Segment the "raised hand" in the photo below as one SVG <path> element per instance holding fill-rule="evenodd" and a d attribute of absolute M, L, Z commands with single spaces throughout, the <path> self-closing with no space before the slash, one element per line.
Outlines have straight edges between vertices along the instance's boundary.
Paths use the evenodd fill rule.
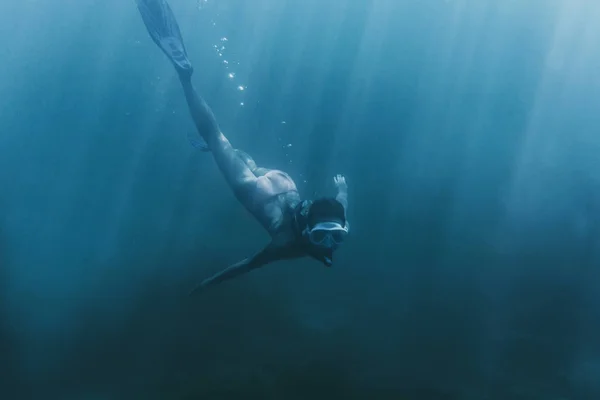
<path fill-rule="evenodd" d="M 339 191 L 343 192 L 347 192 L 348 186 L 346 180 L 344 176 L 340 174 L 338 174 L 333 178 L 335 186 L 336 186 Z"/>

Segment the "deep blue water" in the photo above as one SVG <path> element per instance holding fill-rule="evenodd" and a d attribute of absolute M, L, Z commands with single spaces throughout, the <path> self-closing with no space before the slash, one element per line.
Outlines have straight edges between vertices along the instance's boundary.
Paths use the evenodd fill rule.
<path fill-rule="evenodd" d="M 600 108 L 600 4 L 592 0 L 343 0 L 339 1 L 295 0 L 170 0 L 195 68 L 194 82 L 213 109 L 231 143 L 253 155 L 259 165 L 288 171 L 305 197 L 333 194 L 331 177 L 342 172 L 349 180 L 352 233 L 330 270 L 309 259 L 274 264 L 227 283 L 192 301 L 184 296 L 200 279 L 256 251 L 267 242 L 267 235 L 234 198 L 209 155 L 189 145 L 194 130 L 175 72 L 148 36 L 132 0 L 3 0 L 0 4 L 0 393 L 1 399 L 382 399 L 595 400 L 600 398 L 600 168 L 598 164 Z"/>

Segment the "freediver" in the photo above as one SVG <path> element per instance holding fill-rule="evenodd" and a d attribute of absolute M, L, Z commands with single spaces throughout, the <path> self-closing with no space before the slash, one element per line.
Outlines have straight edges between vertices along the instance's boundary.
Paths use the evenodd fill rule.
<path fill-rule="evenodd" d="M 260 168 L 248 154 L 233 147 L 221 131 L 211 109 L 194 88 L 191 81 L 193 68 L 187 54 L 178 24 L 172 11 L 166 0 L 135 0 L 143 21 L 152 39 L 171 61 L 178 73 L 192 118 L 203 141 L 204 150 L 211 152 L 217 165 L 237 199 L 258 221 L 269 233 L 271 240 L 267 246 L 254 255 L 232 265 L 203 281 L 192 293 L 240 275 L 275 261 L 309 256 L 322 262 L 329 267 L 333 262 L 333 254 L 343 242 L 349 231 L 349 226 L 346 215 L 348 205 L 347 194 L 347 184 L 344 176 L 338 174 L 333 180 L 338 192 L 335 197 L 326 197 L 313 200 L 301 200 L 296 184 L 288 174 L 279 170 Z"/>

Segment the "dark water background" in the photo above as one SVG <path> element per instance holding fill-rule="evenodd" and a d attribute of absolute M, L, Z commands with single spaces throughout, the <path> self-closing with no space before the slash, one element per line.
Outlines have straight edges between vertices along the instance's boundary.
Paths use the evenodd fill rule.
<path fill-rule="evenodd" d="M 195 83 L 209 102 L 233 144 L 251 153 L 260 165 L 285 169 L 295 178 L 303 196 L 333 193 L 331 176 L 343 172 L 349 181 L 352 234 L 330 270 L 310 260 L 279 263 L 223 285 L 192 302 L 183 296 L 198 280 L 260 248 L 268 238 L 228 191 L 209 155 L 197 152 L 187 141 L 194 131 L 175 73 L 147 35 L 132 0 L 2 0 L 0 12 L 0 398 L 5 399 L 552 399 L 600 399 L 600 274 L 599 270 L 600 196 L 599 137 L 600 75 L 600 4 L 592 0 L 343 0 L 339 1 L 295 0 L 171 0 L 196 69 Z"/>

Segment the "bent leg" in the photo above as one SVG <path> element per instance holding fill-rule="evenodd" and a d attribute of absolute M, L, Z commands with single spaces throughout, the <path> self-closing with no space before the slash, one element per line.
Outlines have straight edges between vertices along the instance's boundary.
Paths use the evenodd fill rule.
<path fill-rule="evenodd" d="M 211 109 L 196 91 L 191 82 L 193 71 L 192 65 L 188 58 L 179 27 L 174 15 L 166 0 L 136 0 L 143 21 L 151 37 L 156 44 L 170 60 L 178 73 L 192 118 L 200 135 L 212 153 L 220 170 L 240 201 L 248 197 L 248 190 L 254 189 L 257 178 L 252 170 L 233 148 L 227 139 L 221 132 Z"/>
<path fill-rule="evenodd" d="M 272 170 L 267 168 L 258 167 L 256 163 L 251 156 L 250 156 L 245 152 L 239 149 L 235 149 L 236 152 L 239 156 L 245 163 L 250 169 L 256 177 L 264 176 L 265 175 L 269 172 Z"/>
<path fill-rule="evenodd" d="M 228 183 L 238 198 L 248 196 L 243 193 L 255 187 L 256 177 L 251 168 L 232 146 L 229 141 L 220 130 L 211 109 L 201 96 L 197 93 L 191 82 L 191 74 L 187 75 L 180 74 L 180 80 L 182 84 L 186 98 L 190 113 L 199 133 L 206 142 L 215 160 L 218 167 Z"/>

